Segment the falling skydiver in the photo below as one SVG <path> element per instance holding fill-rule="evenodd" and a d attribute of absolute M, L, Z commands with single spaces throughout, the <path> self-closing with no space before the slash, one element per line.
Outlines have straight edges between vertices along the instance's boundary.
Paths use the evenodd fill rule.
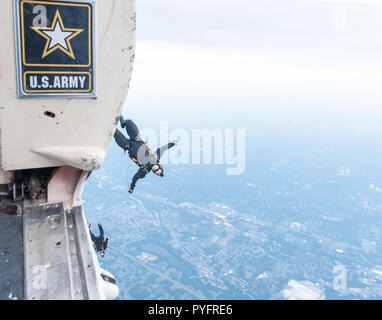
<path fill-rule="evenodd" d="M 140 136 L 138 128 L 132 120 L 124 120 L 122 115 L 119 120 L 122 128 L 126 128 L 126 131 L 130 139 L 127 139 L 117 128 L 114 137 L 116 142 L 140 168 L 133 178 L 130 186 L 129 193 L 133 193 L 135 187 L 138 180 L 144 178 L 151 171 L 155 174 L 161 177 L 164 177 L 164 172 L 163 168 L 159 163 L 162 155 L 169 149 L 177 145 L 177 141 L 165 145 L 153 152 L 143 140 Z"/>
<path fill-rule="evenodd" d="M 88 225 L 91 238 L 94 244 L 93 245 L 96 252 L 99 252 L 100 256 L 103 257 L 104 257 L 105 253 L 105 251 L 107 248 L 109 237 L 106 238 L 106 241 L 104 237 L 104 232 L 103 228 L 101 224 L 98 224 L 98 226 L 100 234 L 98 237 L 93 234 L 90 228 L 91 226 L 90 222 Z"/>

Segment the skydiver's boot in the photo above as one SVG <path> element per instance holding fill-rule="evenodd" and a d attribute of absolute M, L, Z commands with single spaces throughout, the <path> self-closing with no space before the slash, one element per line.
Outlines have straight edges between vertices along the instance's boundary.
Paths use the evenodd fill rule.
<path fill-rule="evenodd" d="M 121 128 L 123 128 L 123 130 L 126 126 L 127 120 L 124 120 L 123 116 L 122 115 L 119 117 L 120 125 L 121 123 Z"/>

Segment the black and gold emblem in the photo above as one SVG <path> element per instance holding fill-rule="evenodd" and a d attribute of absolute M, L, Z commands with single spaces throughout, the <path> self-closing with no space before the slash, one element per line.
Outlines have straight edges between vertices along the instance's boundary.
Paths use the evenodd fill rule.
<path fill-rule="evenodd" d="M 19 97 L 38 96 L 82 96 L 95 97 L 95 83 L 94 6 L 93 1 L 53 1 L 15 0 L 16 5 L 17 31 L 19 75 Z"/>

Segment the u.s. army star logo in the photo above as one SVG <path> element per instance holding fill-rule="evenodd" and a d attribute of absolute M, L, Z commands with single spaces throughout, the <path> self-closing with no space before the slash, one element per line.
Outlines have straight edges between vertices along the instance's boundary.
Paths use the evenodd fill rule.
<path fill-rule="evenodd" d="M 14 0 L 16 8 L 16 24 L 18 37 L 17 50 L 19 69 L 18 79 L 19 87 L 19 97 L 40 96 L 78 96 L 95 97 L 95 39 L 94 35 L 95 15 L 94 1 L 90 0 L 66 1 L 34 0 Z"/>
<path fill-rule="evenodd" d="M 66 54 L 73 59 L 75 58 L 72 47 L 69 41 L 80 33 L 84 31 L 84 29 L 77 29 L 65 28 L 58 9 L 57 11 L 51 27 L 50 28 L 34 27 L 32 26 L 31 28 L 47 40 L 42 57 L 44 58 L 51 53 L 58 49 L 62 50 Z"/>

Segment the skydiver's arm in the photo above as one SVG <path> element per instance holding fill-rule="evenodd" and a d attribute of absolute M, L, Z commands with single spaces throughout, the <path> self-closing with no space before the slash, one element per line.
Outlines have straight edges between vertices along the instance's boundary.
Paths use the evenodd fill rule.
<path fill-rule="evenodd" d="M 138 171 L 133 178 L 133 179 L 130 186 L 130 190 L 133 191 L 135 187 L 138 180 L 144 178 L 145 178 L 146 174 L 147 174 L 145 170 L 141 169 L 138 170 Z"/>
<path fill-rule="evenodd" d="M 108 241 L 110 239 L 106 238 L 105 242 L 104 240 L 103 249 L 106 250 L 107 249 Z"/>
<path fill-rule="evenodd" d="M 162 147 L 157 149 L 156 153 L 159 159 L 161 158 L 161 157 L 164 153 L 165 152 L 170 149 L 176 145 L 176 143 L 169 143 L 166 145 L 162 146 Z"/>

